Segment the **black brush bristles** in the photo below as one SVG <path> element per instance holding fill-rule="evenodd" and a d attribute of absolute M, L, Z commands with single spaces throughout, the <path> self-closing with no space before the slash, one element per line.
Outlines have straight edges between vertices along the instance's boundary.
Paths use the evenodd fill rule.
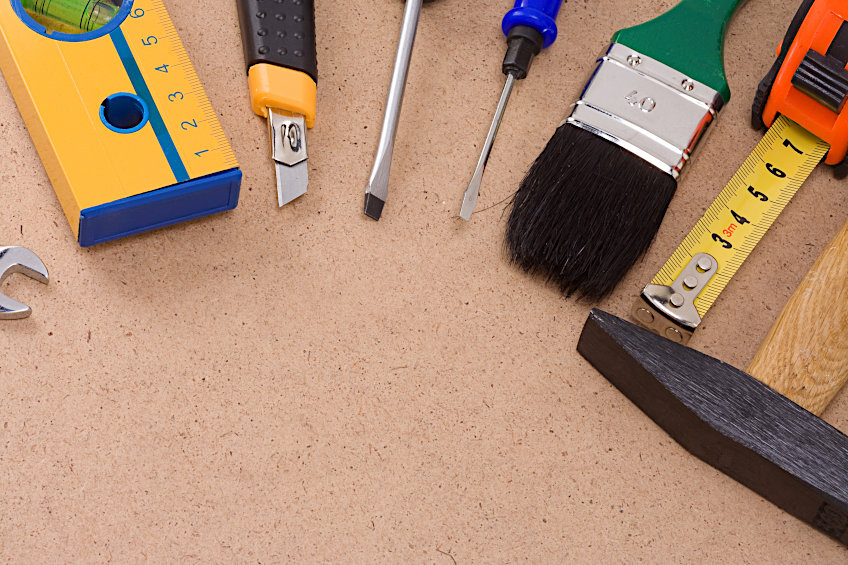
<path fill-rule="evenodd" d="M 658 230 L 676 188 L 675 179 L 632 153 L 590 132 L 565 123 L 559 127 L 531 168 L 514 196 L 506 230 L 506 241 L 511 261 L 528 272 L 543 276 L 560 287 L 567 296 L 575 294 L 594 301 L 608 295 L 650 245 Z"/>

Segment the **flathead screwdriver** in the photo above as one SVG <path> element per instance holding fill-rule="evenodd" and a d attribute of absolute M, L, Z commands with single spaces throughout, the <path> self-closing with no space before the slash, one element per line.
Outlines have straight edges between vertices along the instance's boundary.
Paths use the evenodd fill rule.
<path fill-rule="evenodd" d="M 365 196 L 364 213 L 373 220 L 379 220 L 388 195 L 389 176 L 395 137 L 406 83 L 407 75 L 420 14 L 423 2 L 433 0 L 406 0 L 401 32 L 388 95 L 378 148 Z"/>
<path fill-rule="evenodd" d="M 480 155 L 474 174 L 465 192 L 460 213 L 461 218 L 469 221 L 476 205 L 484 171 L 515 82 L 526 77 L 534 57 L 543 49 L 553 44 L 557 36 L 556 18 L 564 0 L 516 0 L 514 7 L 503 18 L 502 29 L 507 39 L 507 51 L 501 68 L 506 77 L 505 85 Z"/>

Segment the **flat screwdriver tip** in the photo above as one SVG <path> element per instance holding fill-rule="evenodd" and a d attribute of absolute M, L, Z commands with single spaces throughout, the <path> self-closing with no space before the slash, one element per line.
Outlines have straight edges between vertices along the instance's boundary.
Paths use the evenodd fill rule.
<path fill-rule="evenodd" d="M 483 175 L 483 169 L 478 169 L 468 186 L 463 197 L 462 206 L 459 215 L 459 217 L 469 222 L 476 206 Z"/>
<path fill-rule="evenodd" d="M 364 211 L 365 215 L 376 221 L 380 219 L 385 202 L 385 201 L 370 193 L 365 194 Z"/>

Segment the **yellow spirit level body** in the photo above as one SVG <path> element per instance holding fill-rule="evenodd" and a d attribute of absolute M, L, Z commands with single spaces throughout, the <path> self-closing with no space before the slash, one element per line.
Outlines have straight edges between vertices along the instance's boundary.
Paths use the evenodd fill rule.
<path fill-rule="evenodd" d="M 100 29 L 82 34 L 48 33 L 22 10 L 19 0 L 0 1 L 0 65 L 72 229 L 80 244 L 86 246 L 236 207 L 241 175 L 232 151 L 164 7 L 160 0 L 125 0 L 114 19 Z"/>

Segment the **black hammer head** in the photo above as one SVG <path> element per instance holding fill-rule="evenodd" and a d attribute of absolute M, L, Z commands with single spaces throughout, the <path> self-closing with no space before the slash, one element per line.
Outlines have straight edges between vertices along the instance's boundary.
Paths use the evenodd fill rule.
<path fill-rule="evenodd" d="M 783 509 L 843 543 L 848 545 L 848 436 L 740 370 L 687 347 L 677 344 L 596 308 L 591 312 L 582 332 L 577 350 L 600 372 L 688 451 L 750 488 Z"/>

